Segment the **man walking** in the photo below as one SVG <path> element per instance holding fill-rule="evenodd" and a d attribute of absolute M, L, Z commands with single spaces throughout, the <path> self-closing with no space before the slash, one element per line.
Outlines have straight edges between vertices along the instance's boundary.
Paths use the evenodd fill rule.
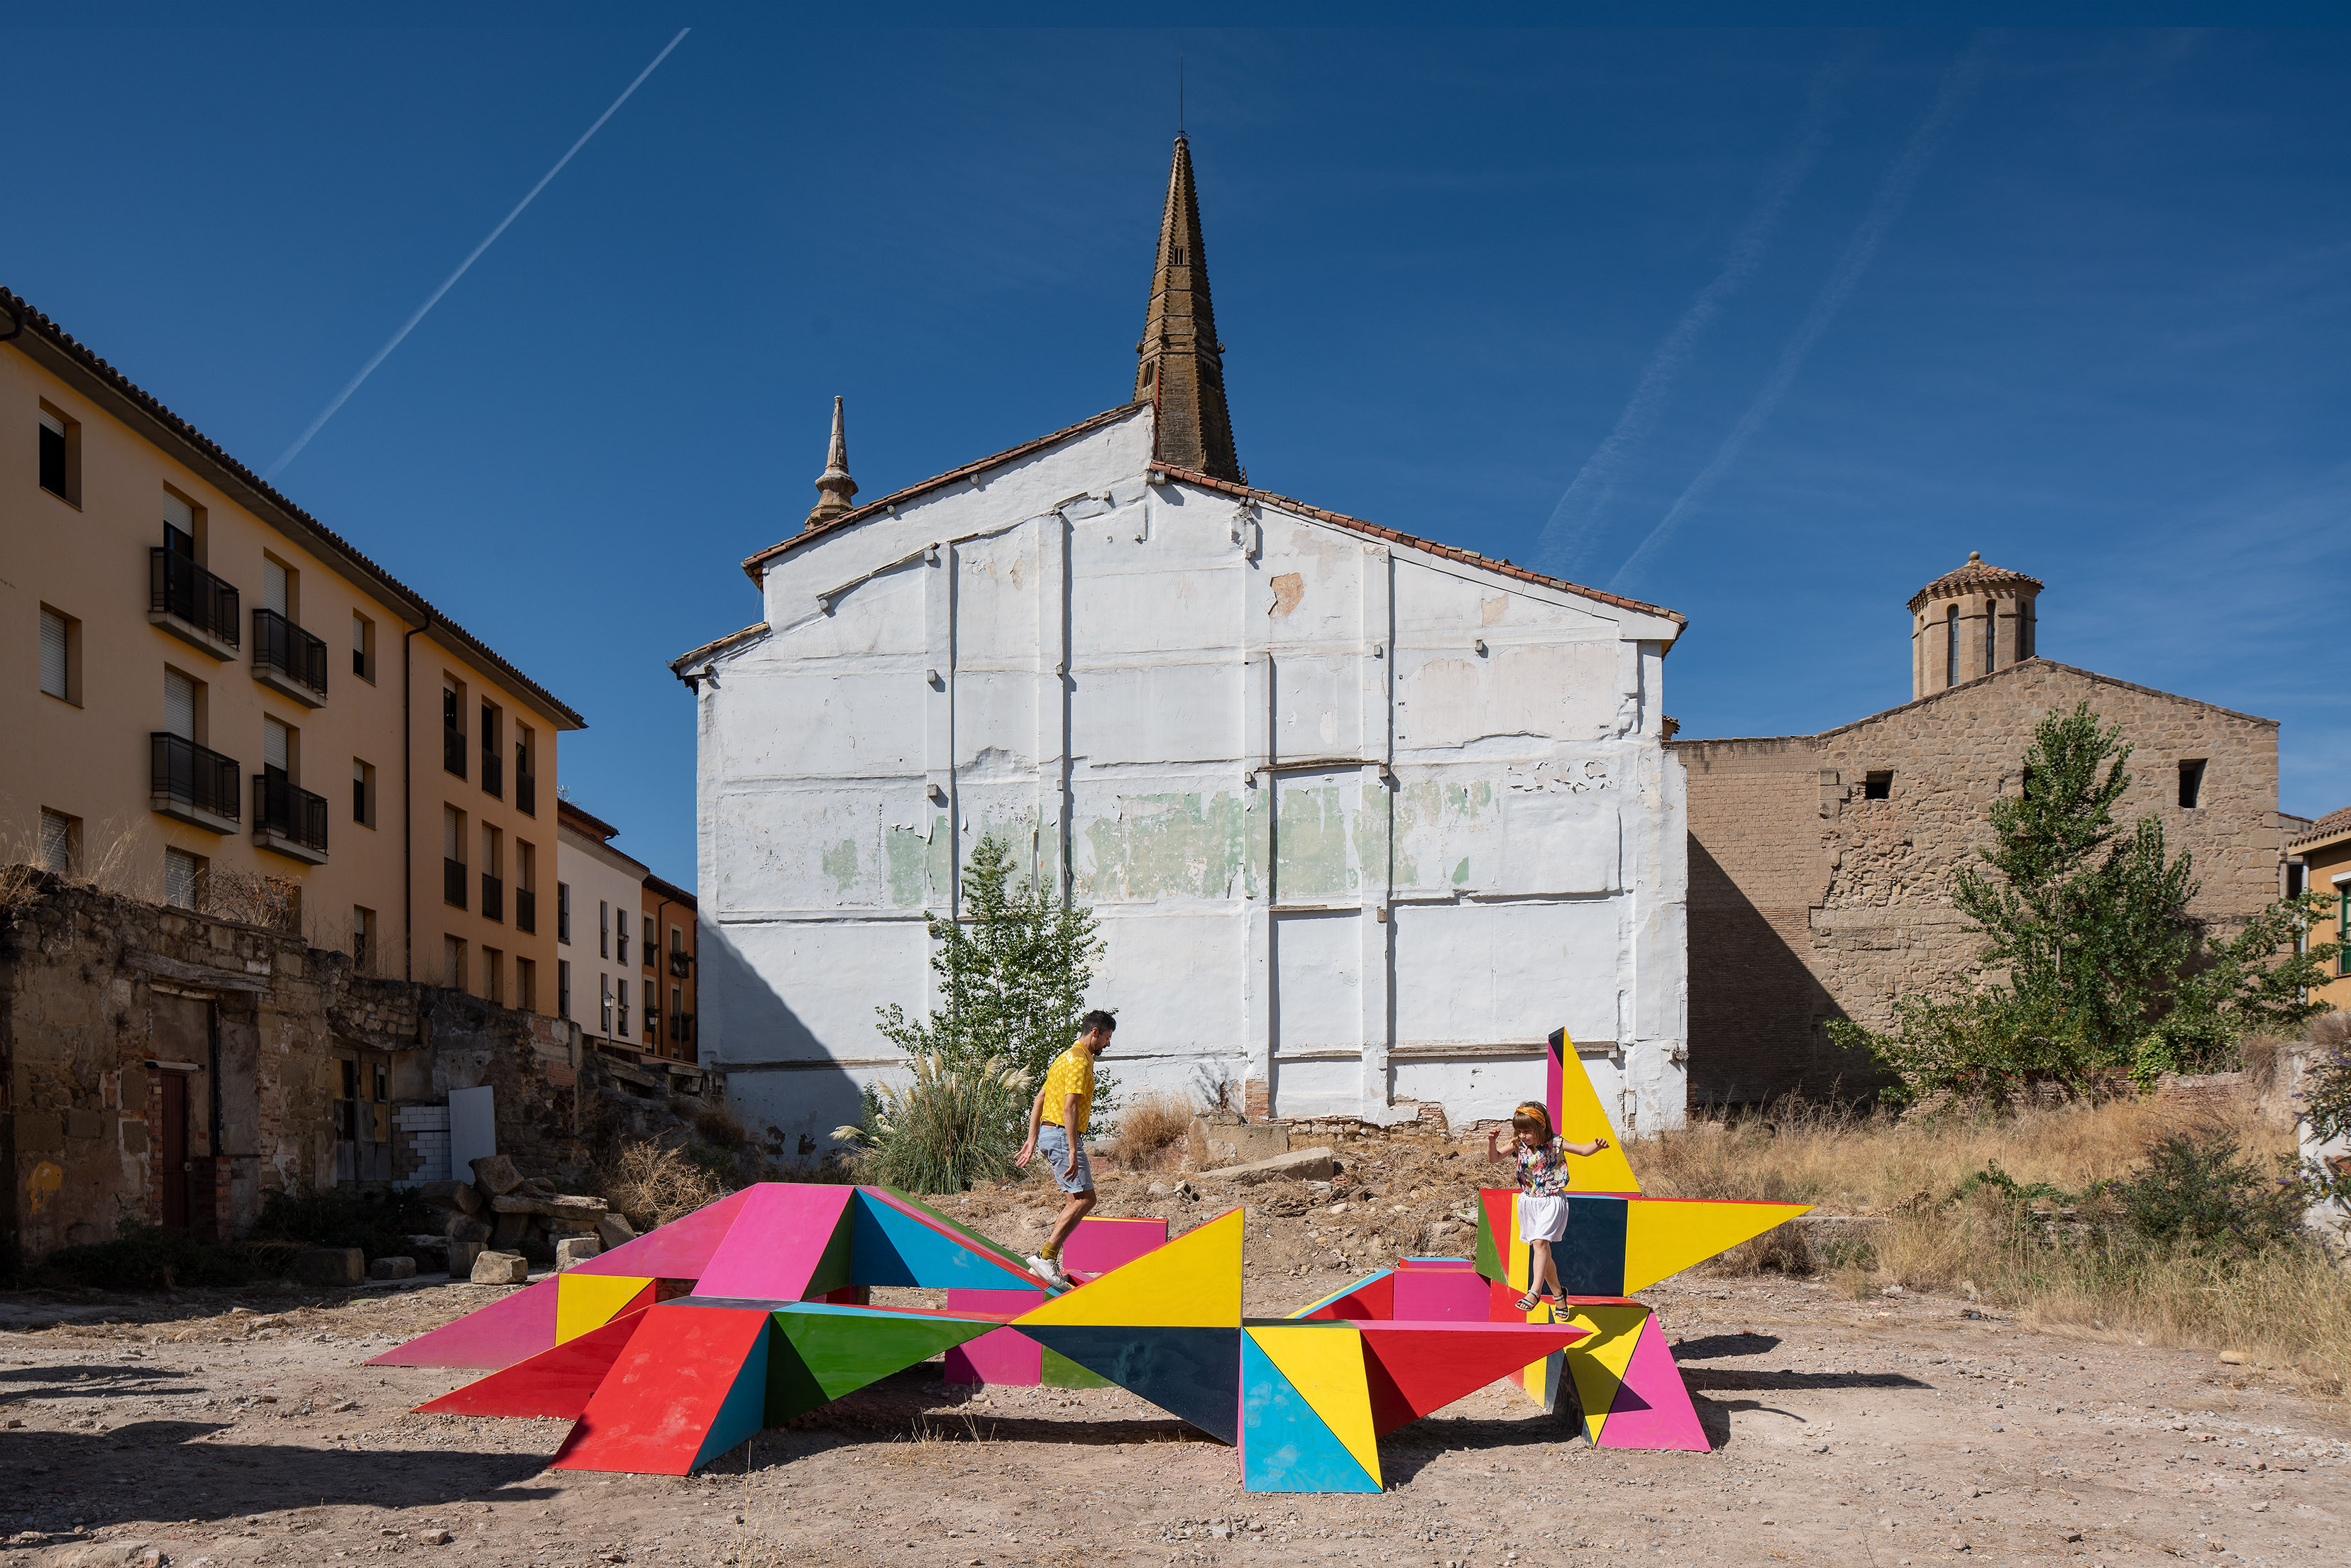
<path fill-rule="evenodd" d="M 1043 1154 L 1061 1189 L 1069 1196 L 1043 1247 L 1026 1260 L 1034 1274 L 1060 1289 L 1071 1283 L 1060 1262 L 1061 1248 L 1097 1200 L 1084 1144 L 1094 1085 L 1093 1061 L 1109 1047 L 1117 1022 L 1110 1013 L 1097 1009 L 1081 1016 L 1078 1041 L 1054 1060 L 1032 1104 L 1027 1137 L 1015 1159 L 1024 1168 L 1036 1155 Z"/>

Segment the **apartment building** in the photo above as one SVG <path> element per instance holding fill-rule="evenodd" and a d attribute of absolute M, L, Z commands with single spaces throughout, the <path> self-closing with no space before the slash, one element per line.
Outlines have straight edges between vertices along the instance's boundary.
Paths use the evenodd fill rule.
<path fill-rule="evenodd" d="M 360 972 L 449 986 L 514 1008 L 552 1013 L 556 931 L 541 901 L 555 862 L 559 735 L 584 726 L 580 716 L 17 297 L 0 288 L 0 860 L 28 861 L 171 904 L 301 933 L 310 943 L 351 953 Z"/>
<path fill-rule="evenodd" d="M 646 1047 L 665 1061 L 696 1062 L 695 1022 L 697 1009 L 695 971 L 697 904 L 694 894 L 655 875 L 648 874 L 643 883 L 643 987 L 649 1008 L 658 997 L 661 1006 L 657 1016 L 649 1012 L 646 1020 Z"/>
<path fill-rule="evenodd" d="M 645 964 L 651 939 L 643 919 L 643 889 L 648 868 L 609 843 L 620 830 L 567 800 L 557 801 L 557 1004 L 559 1014 L 579 1023 L 590 1042 L 632 1057 L 653 1049 L 647 1039 L 647 1013 L 660 1005 Z"/>

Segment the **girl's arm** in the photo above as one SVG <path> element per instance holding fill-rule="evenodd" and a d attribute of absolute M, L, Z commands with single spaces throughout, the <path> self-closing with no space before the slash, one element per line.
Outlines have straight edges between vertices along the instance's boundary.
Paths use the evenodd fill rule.
<path fill-rule="evenodd" d="M 1565 1152 L 1581 1156 L 1590 1156 L 1611 1146 L 1604 1137 L 1597 1137 L 1587 1144 L 1561 1143 L 1561 1146 Z"/>
<path fill-rule="evenodd" d="M 1496 1145 L 1501 1128 L 1498 1125 L 1489 1129 L 1487 1155 L 1487 1164 L 1506 1163 L 1515 1158 L 1515 1154 L 1499 1152 Z"/>

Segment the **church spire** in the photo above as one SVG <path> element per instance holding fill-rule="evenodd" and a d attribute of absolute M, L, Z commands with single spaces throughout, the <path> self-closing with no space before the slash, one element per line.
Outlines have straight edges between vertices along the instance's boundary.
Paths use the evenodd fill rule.
<path fill-rule="evenodd" d="M 1135 401 L 1150 401 L 1155 406 L 1155 455 L 1160 462 L 1235 482 L 1241 482 L 1222 377 L 1222 351 L 1214 321 L 1193 170 L 1186 141 L 1180 133 L 1176 141 L 1144 337 L 1139 342 Z"/>
<path fill-rule="evenodd" d="M 853 497 L 858 488 L 847 469 L 843 398 L 836 396 L 826 470 L 813 483 L 821 494 L 819 502 L 808 516 L 803 528 L 814 528 L 853 510 Z"/>

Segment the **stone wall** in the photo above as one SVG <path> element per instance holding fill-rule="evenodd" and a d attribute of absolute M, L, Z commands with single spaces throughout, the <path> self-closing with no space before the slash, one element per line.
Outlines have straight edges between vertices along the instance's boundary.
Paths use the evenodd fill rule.
<path fill-rule="evenodd" d="M 203 1238 L 241 1234 L 258 1215 L 267 1192 L 309 1190 L 336 1183 L 337 1108 L 346 1069 L 385 1068 L 387 1128 L 410 1106 L 444 1105 L 450 1088 L 493 1085 L 499 1149 L 535 1171 L 575 1169 L 585 1159 L 576 1030 L 567 1021 L 510 1010 L 438 988 L 354 976 L 347 955 L 308 946 L 298 936 L 136 902 L 35 873 L 30 896 L 0 909 L 0 1153 L 12 1186 L 0 1242 L 37 1257 L 59 1246 L 110 1239 L 130 1225 L 180 1222 Z M 387 1180 L 419 1179 L 413 1150 L 401 1156 L 397 1142 Z M 187 1145 L 177 1172 L 162 1154 L 183 1124 Z"/>
<path fill-rule="evenodd" d="M 2224 932 L 2277 897 L 2282 826 L 2276 809 L 2276 723 L 2037 659 L 1817 736 L 1670 741 L 1688 777 L 1691 1096 L 1694 1103 L 1746 1103 L 1787 1091 L 1861 1090 L 1876 1082 L 1868 1060 L 1832 1049 L 1823 1025 L 1834 1017 L 1882 1026 L 1904 993 L 1948 990 L 1970 974 L 1979 944 L 1950 901 L 1958 873 L 1992 839 L 1986 811 L 1995 798 L 2019 792 L 2022 761 L 2040 718 L 2085 699 L 2135 747 L 2117 818 L 2126 824 L 2150 811 L 2161 819 L 2171 852 L 2191 852 L 2201 887 L 2192 911 Z M 2198 807 L 2179 806 L 2179 763 L 2205 762 Z M 1884 775 L 1884 799 L 1871 799 L 1870 776 Z"/>

